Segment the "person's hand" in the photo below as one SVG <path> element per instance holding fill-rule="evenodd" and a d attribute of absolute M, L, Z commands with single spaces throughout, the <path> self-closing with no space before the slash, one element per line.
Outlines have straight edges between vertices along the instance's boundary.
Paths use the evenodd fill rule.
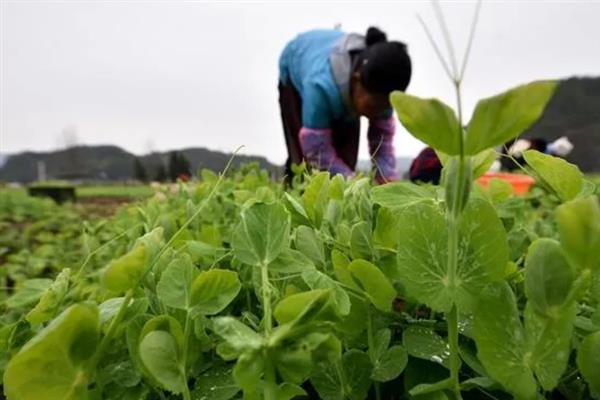
<path fill-rule="evenodd" d="M 531 147 L 531 142 L 528 140 L 524 139 L 520 139 L 516 141 L 512 144 L 512 145 L 508 150 L 508 155 L 517 158 L 521 157 L 522 153 L 527 150 Z"/>
<path fill-rule="evenodd" d="M 399 179 L 400 178 L 396 175 L 388 176 L 383 176 L 379 174 L 376 174 L 375 179 L 374 177 L 375 184 L 379 185 L 398 181 Z"/>
<path fill-rule="evenodd" d="M 570 154 L 574 147 L 568 138 L 564 136 L 547 145 L 547 149 L 550 154 L 555 155 L 562 157 L 566 157 L 569 153 Z"/>

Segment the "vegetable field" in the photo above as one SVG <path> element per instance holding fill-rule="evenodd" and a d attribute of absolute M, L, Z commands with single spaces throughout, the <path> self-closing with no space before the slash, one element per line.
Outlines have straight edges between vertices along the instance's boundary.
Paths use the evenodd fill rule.
<path fill-rule="evenodd" d="M 82 222 L 69 207 L 9 193 L 1 193 L 3 309 L 0 333 L 4 393 L 8 399 L 303 399 L 510 399 L 588 399 L 600 392 L 600 323 L 598 286 L 600 251 L 600 211 L 594 185 L 584 180 L 573 165 L 532 152 L 526 156 L 539 183 L 526 197 L 514 197 L 506 183 L 494 180 L 487 191 L 470 183 L 474 173 L 466 180 L 464 200 L 451 198 L 452 157 L 446 160 L 446 187 L 422 186 L 399 182 L 372 188 L 368 177 L 346 181 L 323 172 L 298 176 L 288 191 L 252 165 L 220 177 L 205 170 L 199 184 L 183 184 L 142 203 L 124 206 L 113 218 Z M 481 156 L 464 156 L 475 172 Z M 454 226 L 450 220 L 453 207 L 461 209 Z"/>
<path fill-rule="evenodd" d="M 556 399 L 600 399 L 600 208 L 596 183 L 586 180 L 575 164 L 532 150 L 524 152 L 525 170 L 538 184 L 525 197 L 513 196 L 510 184 L 496 178 L 485 190 L 475 183 L 497 157 L 495 149 L 521 134 L 539 118 L 555 89 L 556 82 L 536 81 L 479 101 L 468 124 L 463 121 L 461 98 L 462 73 L 452 56 L 451 65 L 443 64 L 457 90 L 457 112 L 440 101 L 395 92 L 389 97 L 405 130 L 436 150 L 444 166 L 440 187 L 400 182 L 373 187 L 370 178 L 359 176 L 350 180 L 324 172 L 308 172 L 301 165 L 289 188 L 271 180 L 266 172 L 251 165 L 219 175 L 204 170 L 198 183 L 182 183 L 143 202 L 125 205 L 111 219 L 95 218 L 85 221 L 71 208 L 20 195 L 0 193 L 1 274 L 3 315 L 0 321 L 0 365 L 4 395 L 9 400 L 225 400 L 229 399 L 270 400 L 311 399 L 337 400 Z"/>

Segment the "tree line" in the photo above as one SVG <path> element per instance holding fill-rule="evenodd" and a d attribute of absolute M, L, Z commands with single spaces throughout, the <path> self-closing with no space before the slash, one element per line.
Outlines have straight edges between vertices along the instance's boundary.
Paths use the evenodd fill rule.
<path fill-rule="evenodd" d="M 162 162 L 159 163 L 152 172 L 147 166 L 145 166 L 140 157 L 135 157 L 133 166 L 135 179 L 142 182 L 147 182 L 151 180 L 160 182 L 171 181 L 175 181 L 179 179 L 186 180 L 191 177 L 191 166 L 189 161 L 182 152 L 176 151 L 171 151 L 169 155 L 168 161 L 166 165 Z"/>

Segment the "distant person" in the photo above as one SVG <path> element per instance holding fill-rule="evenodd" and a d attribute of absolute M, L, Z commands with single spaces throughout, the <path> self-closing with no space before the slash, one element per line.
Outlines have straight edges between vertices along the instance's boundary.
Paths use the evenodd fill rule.
<path fill-rule="evenodd" d="M 409 179 L 415 183 L 428 183 L 438 185 L 440 181 L 442 168 L 443 168 L 442 164 L 435 151 L 430 147 L 425 147 L 412 162 L 409 171 Z"/>
<path fill-rule="evenodd" d="M 376 171 L 375 181 L 382 183 L 398 179 L 393 143 L 395 123 L 388 95 L 395 90 L 405 91 L 411 78 L 411 61 L 404 43 L 387 40 L 386 34 L 377 28 L 370 27 L 365 36 L 353 33 L 348 34 L 338 30 L 315 30 L 300 34 L 286 45 L 279 60 L 279 89 L 281 113 L 288 154 L 286 165 L 286 174 L 291 177 L 291 164 L 299 164 L 304 160 L 312 167 L 352 177 L 357 162 L 360 128 L 360 115 L 369 118 L 368 138 L 369 149 Z"/>
<path fill-rule="evenodd" d="M 503 150 L 504 155 L 508 154 L 510 157 L 503 156 L 501 159 L 502 168 L 509 171 L 513 171 L 520 168 L 519 165 L 524 166 L 526 163 L 522 154 L 528 150 L 534 150 L 551 155 L 564 158 L 570 154 L 574 147 L 567 137 L 561 137 L 550 143 L 549 143 L 543 138 L 519 139 L 508 143 Z M 514 162 L 516 159 L 517 163 Z"/>

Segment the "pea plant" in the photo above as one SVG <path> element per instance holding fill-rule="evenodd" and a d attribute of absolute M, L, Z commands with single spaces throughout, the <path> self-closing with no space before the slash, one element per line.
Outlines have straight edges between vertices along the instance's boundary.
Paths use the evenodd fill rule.
<path fill-rule="evenodd" d="M 473 334 L 481 363 L 488 374 L 518 398 L 535 399 L 539 388 L 549 391 L 555 388 L 568 362 L 577 302 L 590 286 L 593 269 L 598 265 L 598 233 L 583 239 L 584 231 L 597 230 L 598 202 L 590 197 L 575 199 L 582 191 L 583 179 L 577 168 L 564 161 L 533 151 L 527 151 L 524 156 L 537 178 L 549 186 L 563 203 L 556 211 L 560 240 L 538 239 L 529 246 L 525 264 L 525 292 L 527 299 L 522 326 L 515 295 L 503 277 L 508 259 L 506 232 L 492 205 L 473 192 L 473 180 L 483 173 L 494 158 L 492 149 L 519 135 L 540 117 L 556 86 L 556 82 L 539 81 L 520 86 L 478 103 L 467 126 L 463 124 L 461 87 L 478 14 L 477 9 L 462 68 L 458 70 L 452 45 L 439 4 L 434 4 L 450 56 L 450 64 L 444 60 L 436 43 L 431 41 L 455 88 L 457 103 L 457 113 L 439 100 L 418 98 L 401 92 L 391 94 L 391 101 L 404 127 L 414 136 L 435 149 L 444 162 L 443 179 L 445 201 L 441 204 L 425 196 L 401 214 L 399 225 L 398 271 L 409 294 L 435 311 L 443 313 L 447 323 L 450 378 L 432 384 L 418 385 L 410 393 L 421 394 L 444 390 L 452 392 L 455 398 L 461 399 L 459 330 L 461 318 L 473 318 Z M 587 214 L 592 217 L 594 228 L 575 227 L 575 221 Z M 568 249 L 574 234 L 588 244 Z M 572 260 L 578 257 L 586 257 L 587 264 Z"/>
<path fill-rule="evenodd" d="M 458 70 L 453 54 L 447 64 L 433 43 L 456 89 L 457 111 L 438 101 L 395 91 L 390 98 L 401 123 L 414 136 L 436 149 L 444 165 L 441 187 L 400 182 L 373 187 L 369 179 L 358 176 L 350 180 L 324 172 L 309 172 L 302 166 L 288 189 L 255 166 L 229 167 L 220 175 L 204 170 L 198 183 L 181 183 L 144 202 L 127 207 L 98 226 L 111 226 L 110 236 L 105 229 L 85 229 L 83 249 L 75 249 L 81 262 L 70 262 L 41 284 L 38 273 L 9 275 L 16 281 L 7 291 L 0 320 L 0 366 L 4 394 L 8 400 L 226 400 L 230 399 L 271 400 L 310 399 L 338 400 L 453 399 L 600 399 L 600 207 L 596 189 L 572 163 L 534 151 L 524 152 L 524 170 L 536 179 L 536 187 L 526 196 L 514 196 L 508 183 L 493 179 L 486 190 L 474 182 L 496 157 L 494 148 L 519 135 L 539 118 L 558 84 L 548 81 L 533 82 L 480 101 L 467 125 L 462 120 L 461 90 L 466 60 Z M 73 243 L 60 247 L 61 240 L 52 248 L 72 255 Z M 447 31 L 440 9 L 435 7 L 443 31 Z"/>

